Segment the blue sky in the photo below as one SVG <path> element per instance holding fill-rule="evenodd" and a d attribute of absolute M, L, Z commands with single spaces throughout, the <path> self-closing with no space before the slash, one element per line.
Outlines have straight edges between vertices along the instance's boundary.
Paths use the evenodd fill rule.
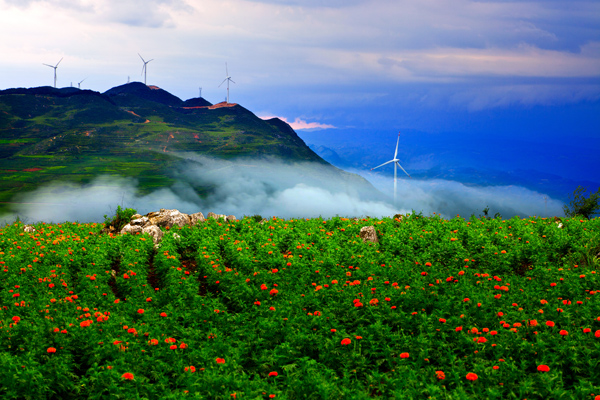
<path fill-rule="evenodd" d="M 593 156 L 600 147 L 600 1 L 589 1 L 341 0 L 0 0 L 0 88 L 53 85 L 53 70 L 41 64 L 55 64 L 64 57 L 58 68 L 58 87 L 77 86 L 102 92 L 131 80 L 143 80 L 139 55 L 154 60 L 148 64 L 148 84 L 156 85 L 184 99 L 197 97 L 201 86 L 203 97 L 214 103 L 225 100 L 225 65 L 236 84 L 231 84 L 230 102 L 237 102 L 262 117 L 277 116 L 289 121 L 307 141 L 322 142 L 340 151 L 350 137 L 357 146 L 370 141 L 388 141 L 392 153 L 398 130 L 407 132 L 408 143 L 417 143 L 426 153 L 420 157 L 403 148 L 409 166 L 427 156 L 428 143 L 453 145 L 469 159 L 477 146 L 490 154 L 471 160 L 493 169 L 527 168 L 573 180 L 599 181 L 600 162 Z"/>

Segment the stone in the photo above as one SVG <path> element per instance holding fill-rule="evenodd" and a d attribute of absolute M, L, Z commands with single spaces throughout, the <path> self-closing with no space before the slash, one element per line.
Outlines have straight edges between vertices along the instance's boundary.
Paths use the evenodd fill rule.
<path fill-rule="evenodd" d="M 182 213 L 178 210 L 174 209 L 170 210 L 164 209 L 160 209 L 159 213 L 151 213 L 147 215 L 150 224 L 160 226 L 158 227 L 170 228 L 175 225 L 182 227 L 186 225 L 190 225 L 190 217 L 186 214 Z"/>
<path fill-rule="evenodd" d="M 190 214 L 189 216 L 191 225 L 195 225 L 200 222 L 204 222 L 206 220 L 202 212 L 196 212 L 198 213 Z"/>
<path fill-rule="evenodd" d="M 365 226 L 361 228 L 360 232 L 360 236 L 362 239 L 364 244 L 368 241 L 374 243 L 378 243 L 378 239 L 374 226 Z"/>
<path fill-rule="evenodd" d="M 212 218 L 216 220 L 223 218 L 221 219 L 227 220 L 227 216 L 223 214 L 216 214 L 212 212 L 209 212 L 207 216 L 207 220 L 208 218 Z"/>
<path fill-rule="evenodd" d="M 142 231 L 142 226 L 138 225 L 136 225 L 128 224 L 124 226 L 120 232 L 120 234 L 126 234 L 124 233 L 133 234 L 141 233 Z"/>
<path fill-rule="evenodd" d="M 143 227 L 144 226 L 149 223 L 149 218 L 145 216 L 140 216 L 134 215 L 131 219 L 130 224 L 133 225 L 139 225 Z M 133 218 L 137 216 L 137 218 Z"/>
<path fill-rule="evenodd" d="M 142 229 L 142 233 L 147 233 L 151 236 L 154 243 L 154 244 L 158 244 L 162 239 L 164 235 L 163 231 L 157 226 L 155 225 L 151 225 L 147 226 Z"/>

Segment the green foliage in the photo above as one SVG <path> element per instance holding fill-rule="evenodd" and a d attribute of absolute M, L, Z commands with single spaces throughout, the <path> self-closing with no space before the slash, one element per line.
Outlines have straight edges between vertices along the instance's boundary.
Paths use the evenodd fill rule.
<path fill-rule="evenodd" d="M 106 228 L 113 226 L 116 231 L 119 231 L 126 225 L 130 222 L 132 216 L 138 212 L 135 209 L 129 208 L 122 209 L 120 205 L 119 205 L 114 216 L 109 218 L 107 215 L 104 215 L 104 224 Z"/>
<path fill-rule="evenodd" d="M 589 197 L 585 197 L 586 188 L 579 186 L 575 190 L 572 196 L 572 199 L 568 205 L 564 205 L 563 208 L 565 216 L 570 217 L 580 216 L 589 219 L 594 215 L 599 213 L 600 209 L 600 187 L 595 193 L 591 191 Z"/>
<path fill-rule="evenodd" d="M 193 226 L 166 228 L 159 250 L 147 235 L 101 235 L 102 224 L 36 224 L 34 232 L 23 232 L 23 225 L 16 222 L 0 229 L 0 286 L 0 357 L 0 397 L 8 399 L 143 399 L 218 398 L 279 399 L 397 398 L 418 399 L 584 399 L 600 393 L 598 302 L 600 219 L 475 219 L 410 216 L 401 219 L 272 219 L 263 224 L 252 218 L 228 222 L 211 219 Z M 364 243 L 358 236 L 362 226 L 375 226 L 380 244 Z M 127 215 L 127 209 L 117 208 L 117 215 Z"/>

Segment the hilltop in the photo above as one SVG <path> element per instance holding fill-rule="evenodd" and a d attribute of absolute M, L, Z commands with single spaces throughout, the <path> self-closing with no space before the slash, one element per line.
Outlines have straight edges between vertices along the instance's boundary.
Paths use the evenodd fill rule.
<path fill-rule="evenodd" d="M 374 188 L 364 179 L 336 168 L 314 153 L 287 123 L 277 118 L 264 121 L 239 104 L 223 103 L 213 104 L 202 98 L 183 100 L 160 88 L 134 82 L 112 88 L 104 93 L 74 88 L 19 88 L 0 91 L 0 178 L 2 185 L 0 192 L 0 213 L 8 210 L 8 205 L 17 197 L 50 182 L 59 181 L 85 184 L 102 175 L 133 177 L 138 181 L 138 189 L 142 194 L 173 185 L 183 164 L 196 156 L 227 160 L 246 158 L 272 160 L 289 164 L 307 162 L 318 165 L 323 174 L 321 181 L 337 181 L 344 187 L 353 186 L 364 193 L 373 192 Z M 211 192 L 211 187 L 195 187 L 197 194 L 201 196 Z"/>

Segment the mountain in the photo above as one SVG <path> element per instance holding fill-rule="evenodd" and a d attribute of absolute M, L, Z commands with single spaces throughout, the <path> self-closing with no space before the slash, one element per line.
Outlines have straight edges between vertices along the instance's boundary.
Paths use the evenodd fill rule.
<path fill-rule="evenodd" d="M 160 88 L 134 82 L 113 88 L 103 93 L 73 88 L 56 89 L 49 87 L 7 89 L 0 92 L 0 212 L 6 212 L 16 197 L 51 182 L 58 181 L 85 184 L 102 175 L 133 177 L 137 180 L 139 193 L 147 193 L 174 185 L 181 176 L 182 168 L 191 163 L 199 167 L 203 163 L 195 160 L 199 156 L 223 160 L 251 158 L 276 160 L 288 164 L 300 163 L 320 166 L 319 173 L 303 173 L 322 182 L 340 180 L 342 187 L 350 185 L 365 193 L 373 193 L 374 189 L 365 179 L 336 168 L 314 153 L 287 123 L 277 118 L 266 121 L 259 118 L 241 105 L 228 103 L 212 104 L 201 97 L 184 101 Z M 212 188 L 200 185 L 193 187 L 200 196 L 211 192 Z"/>
<path fill-rule="evenodd" d="M 486 187 L 491 186 L 520 186 L 568 203 L 573 192 L 579 185 L 595 192 L 600 185 L 597 172 L 599 164 L 597 155 L 600 150 L 600 138 L 590 138 L 584 146 L 577 143 L 558 143 L 548 142 L 541 146 L 530 141 L 526 138 L 506 138 L 490 144 L 474 134 L 461 134 L 454 132 L 434 134 L 406 129 L 401 133 L 398 151 L 400 163 L 414 179 L 456 181 L 468 186 Z M 366 138 L 362 132 L 339 129 L 332 130 L 325 135 L 318 132 L 302 132 L 301 137 L 313 151 L 333 165 L 352 171 L 367 171 L 391 159 L 394 155 L 397 132 L 376 132 Z M 393 167 L 377 169 L 376 174 L 393 177 Z M 575 156 L 578 162 L 572 162 Z M 581 169 L 581 165 L 590 167 Z"/>

